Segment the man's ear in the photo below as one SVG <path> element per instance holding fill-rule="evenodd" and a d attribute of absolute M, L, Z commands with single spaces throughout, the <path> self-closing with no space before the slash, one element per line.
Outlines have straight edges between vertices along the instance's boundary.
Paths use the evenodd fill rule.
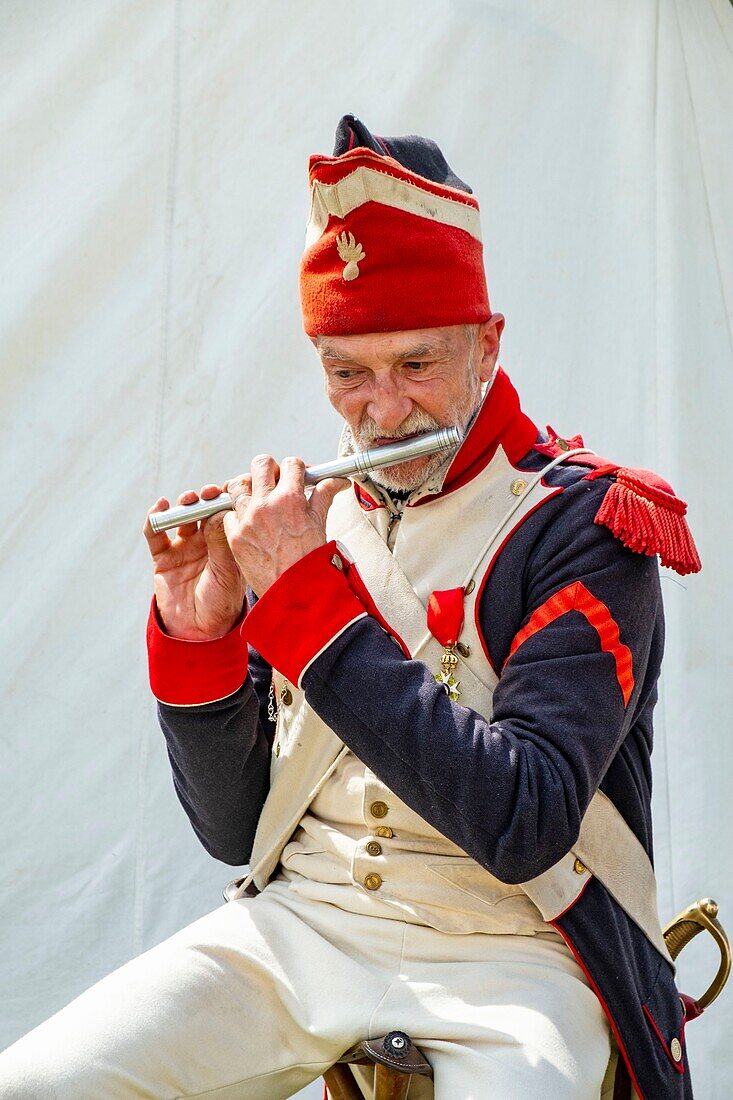
<path fill-rule="evenodd" d="M 477 336 L 477 343 L 481 353 L 481 357 L 478 366 L 479 377 L 481 382 L 487 382 L 491 377 L 499 354 L 500 340 L 505 324 L 505 317 L 499 313 L 494 313 L 489 320 L 480 324 Z"/>

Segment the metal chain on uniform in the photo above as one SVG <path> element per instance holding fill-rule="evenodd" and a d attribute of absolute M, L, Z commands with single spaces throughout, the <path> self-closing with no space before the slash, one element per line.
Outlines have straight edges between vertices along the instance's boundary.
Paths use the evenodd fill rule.
<path fill-rule="evenodd" d="M 276 698 L 274 680 L 271 680 L 268 694 L 267 711 L 267 715 L 270 722 L 277 725 L 279 710 L 279 706 Z"/>
<path fill-rule="evenodd" d="M 268 719 L 274 724 L 277 724 L 280 710 L 280 704 L 290 705 L 293 700 L 293 696 L 289 686 L 288 681 L 284 682 L 279 695 L 279 700 L 276 694 L 274 679 L 271 679 L 268 695 L 267 712 Z"/>

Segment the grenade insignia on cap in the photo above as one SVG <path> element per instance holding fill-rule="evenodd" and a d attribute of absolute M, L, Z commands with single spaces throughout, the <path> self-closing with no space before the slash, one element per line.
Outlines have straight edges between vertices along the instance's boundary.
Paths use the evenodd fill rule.
<path fill-rule="evenodd" d="M 336 240 L 339 257 L 346 263 L 342 276 L 347 281 L 351 281 L 357 278 L 360 273 L 357 264 L 366 258 L 361 244 L 357 243 L 353 233 L 344 231 L 341 235 L 337 235 Z"/>

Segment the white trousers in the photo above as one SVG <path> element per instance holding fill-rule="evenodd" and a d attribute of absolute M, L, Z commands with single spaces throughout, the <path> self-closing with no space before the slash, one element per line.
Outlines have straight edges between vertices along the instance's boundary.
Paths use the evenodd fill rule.
<path fill-rule="evenodd" d="M 226 904 L 114 972 L 0 1055 L 0 1096 L 5 1100 L 167 1100 L 204 1097 L 214 1100 L 276 1100 L 290 1096 L 316 1078 L 354 1042 L 399 1028 L 417 1041 L 433 1067 L 437 1100 L 597 1100 L 609 1056 L 609 1029 L 598 1002 L 566 947 L 551 936 L 450 935 L 422 926 L 349 912 L 299 896 L 283 882 L 273 882 L 257 897 Z"/>

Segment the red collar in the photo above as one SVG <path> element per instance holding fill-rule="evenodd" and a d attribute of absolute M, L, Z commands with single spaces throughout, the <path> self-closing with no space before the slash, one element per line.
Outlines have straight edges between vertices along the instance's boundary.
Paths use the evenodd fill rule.
<path fill-rule="evenodd" d="M 477 416 L 447 471 L 440 493 L 422 497 L 414 503 L 417 506 L 458 489 L 472 480 L 489 464 L 501 444 L 511 464 L 516 464 L 532 447 L 538 439 L 538 429 L 528 416 L 522 412 L 518 394 L 505 371 L 500 366 Z"/>

